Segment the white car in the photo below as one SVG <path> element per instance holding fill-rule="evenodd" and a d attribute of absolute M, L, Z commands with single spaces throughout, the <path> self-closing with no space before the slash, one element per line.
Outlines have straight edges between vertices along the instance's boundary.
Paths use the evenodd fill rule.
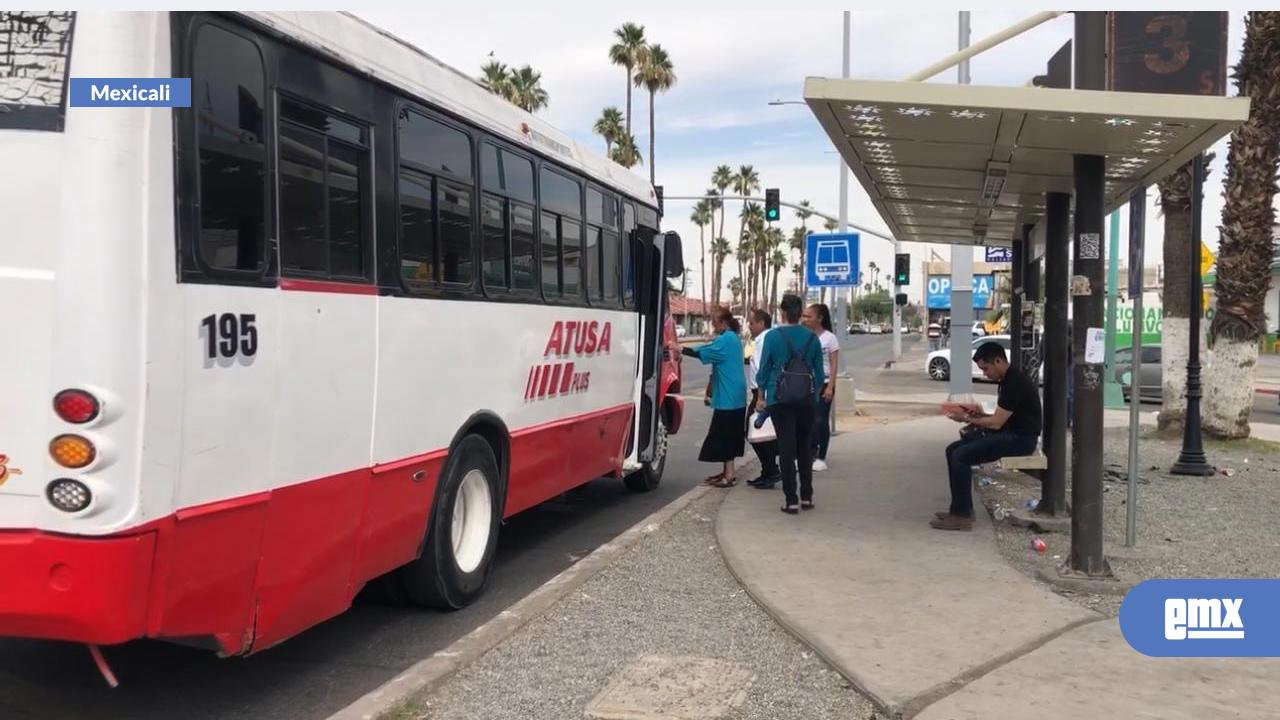
<path fill-rule="evenodd" d="M 932 379 L 939 381 L 949 381 L 950 374 L 951 352 L 950 347 L 930 352 L 927 357 L 926 368 L 929 375 Z M 1010 337 L 1005 335 L 980 337 L 973 340 L 970 353 L 971 357 L 983 343 L 994 342 L 1004 348 L 1007 356 L 1010 351 Z M 976 364 L 971 359 L 971 376 L 975 379 L 985 381 L 985 377 Z M 1038 377 L 1043 378 L 1044 374 L 1042 363 Z"/>
<path fill-rule="evenodd" d="M 687 331 L 685 327 L 681 325 L 677 325 L 675 328 L 675 334 L 677 338 L 682 338 L 687 335 Z"/>

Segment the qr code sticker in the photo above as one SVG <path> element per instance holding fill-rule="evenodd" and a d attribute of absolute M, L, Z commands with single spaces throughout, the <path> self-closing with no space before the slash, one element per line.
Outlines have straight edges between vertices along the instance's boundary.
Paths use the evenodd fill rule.
<path fill-rule="evenodd" d="M 1079 235 L 1079 259 L 1094 260 L 1100 259 L 1100 233 L 1083 233 Z"/>

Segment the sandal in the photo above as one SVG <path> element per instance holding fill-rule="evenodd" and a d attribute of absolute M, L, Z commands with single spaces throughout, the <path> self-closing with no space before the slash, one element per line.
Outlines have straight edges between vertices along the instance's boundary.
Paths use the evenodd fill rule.
<path fill-rule="evenodd" d="M 812 500 L 802 500 L 800 503 L 800 508 L 803 510 L 813 510 L 815 506 Z"/>
<path fill-rule="evenodd" d="M 785 505 L 780 508 L 782 512 L 793 515 L 798 514 L 799 511 L 796 506 Z"/>
<path fill-rule="evenodd" d="M 711 476 L 704 479 L 704 484 L 714 486 L 723 481 L 724 477 L 724 473 L 722 473 Z"/>
<path fill-rule="evenodd" d="M 719 481 L 711 484 L 715 487 L 726 488 L 734 487 L 738 483 L 738 478 L 736 477 L 726 479 L 722 477 Z"/>

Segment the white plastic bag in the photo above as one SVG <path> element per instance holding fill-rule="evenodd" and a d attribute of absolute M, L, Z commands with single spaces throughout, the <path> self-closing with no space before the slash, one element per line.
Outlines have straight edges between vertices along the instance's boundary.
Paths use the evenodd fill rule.
<path fill-rule="evenodd" d="M 753 444 L 757 444 L 776 440 L 776 433 L 771 417 L 767 417 L 759 428 L 756 427 L 756 420 L 759 413 L 753 413 L 750 419 L 748 433 L 748 441 Z"/>

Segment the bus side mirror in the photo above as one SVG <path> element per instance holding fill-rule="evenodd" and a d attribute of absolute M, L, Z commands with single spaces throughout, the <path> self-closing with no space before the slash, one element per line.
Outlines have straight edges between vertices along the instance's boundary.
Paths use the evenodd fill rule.
<path fill-rule="evenodd" d="M 665 273 L 668 278 L 683 278 L 685 270 L 683 259 L 682 241 L 677 232 L 669 231 L 664 234 L 664 253 Z"/>

